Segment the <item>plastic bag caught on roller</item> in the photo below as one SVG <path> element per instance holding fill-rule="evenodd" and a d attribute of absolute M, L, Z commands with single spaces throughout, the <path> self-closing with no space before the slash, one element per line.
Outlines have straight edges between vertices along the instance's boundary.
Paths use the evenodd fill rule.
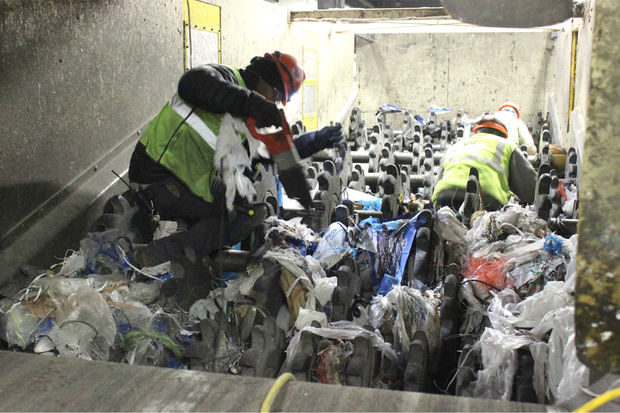
<path fill-rule="evenodd" d="M 510 400 L 512 395 L 512 390 L 514 378 L 517 370 L 517 349 L 536 343 L 536 340 L 530 336 L 506 334 L 491 328 L 486 328 L 477 345 L 481 349 L 482 363 L 484 368 L 478 372 L 478 376 L 474 386 L 474 396 L 481 398 Z M 537 365 L 535 360 L 534 370 L 541 368 Z"/>
<path fill-rule="evenodd" d="M 319 328 L 310 326 L 304 327 L 301 331 L 297 332 L 290 342 L 286 351 L 286 358 L 281 368 L 281 372 L 290 371 L 292 362 L 297 354 L 301 351 L 301 347 L 300 340 L 302 332 L 307 331 L 318 336 L 331 339 L 352 340 L 359 336 L 363 336 L 367 338 L 375 348 L 393 360 L 396 359 L 396 354 L 389 343 L 385 342 L 379 334 L 372 332 L 349 321 L 337 321 L 326 327 Z"/>
<path fill-rule="evenodd" d="M 369 315 L 370 325 L 386 334 L 382 326 L 391 326 L 391 331 L 396 349 L 402 354 L 407 353 L 416 331 L 423 331 L 428 339 L 429 351 L 432 357 L 438 347 L 440 330 L 438 309 L 440 302 L 439 298 L 434 295 L 433 291 L 429 290 L 423 293 L 418 290 L 404 286 L 396 286 L 384 296 L 377 295 L 372 300 Z"/>

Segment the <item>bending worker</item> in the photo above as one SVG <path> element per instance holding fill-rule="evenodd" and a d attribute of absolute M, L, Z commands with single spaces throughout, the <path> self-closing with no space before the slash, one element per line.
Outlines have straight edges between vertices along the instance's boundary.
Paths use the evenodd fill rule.
<path fill-rule="evenodd" d="M 527 146 L 527 154 L 532 155 L 536 154 L 537 150 L 533 139 L 525 123 L 521 120 L 519 107 L 514 103 L 510 102 L 506 102 L 500 106 L 494 116 L 505 125 L 508 133 L 508 139 L 513 141 L 518 147 Z"/>
<path fill-rule="evenodd" d="M 227 226 L 228 214 L 225 210 L 225 188 L 214 167 L 213 158 L 223 115 L 227 113 L 240 119 L 255 118 L 259 127 L 280 126 L 282 121 L 277 102 L 285 105 L 300 88 L 306 75 L 293 56 L 277 51 L 253 58 L 247 67 L 238 69 L 218 64 L 210 64 L 189 70 L 180 79 L 177 92 L 152 121 L 136 145 L 129 167 L 129 177 L 132 182 L 141 184 L 143 195 L 163 220 L 185 220 L 189 230 L 154 241 L 135 255 L 140 266 L 149 266 L 172 259 L 191 250 L 195 257 L 201 257 L 235 241 Z M 308 157 L 318 151 L 335 145 L 343 139 L 342 127 L 334 126 L 307 133 L 297 138 L 295 144 L 301 158 Z M 254 219 L 261 220 L 265 217 L 255 213 Z M 247 222 L 248 226 L 259 224 Z"/>
<path fill-rule="evenodd" d="M 471 168 L 476 168 L 478 172 L 482 201 L 486 210 L 497 210 L 508 203 L 512 192 L 522 201 L 529 203 L 534 201 L 537 174 L 526 157 L 508 137 L 508 132 L 502 122 L 490 115 L 484 115 L 474 126 L 472 135 L 468 138 L 460 140 L 447 151 L 432 198 L 434 204 L 438 207 L 449 206 L 457 210 L 464 201 L 467 183 Z"/>

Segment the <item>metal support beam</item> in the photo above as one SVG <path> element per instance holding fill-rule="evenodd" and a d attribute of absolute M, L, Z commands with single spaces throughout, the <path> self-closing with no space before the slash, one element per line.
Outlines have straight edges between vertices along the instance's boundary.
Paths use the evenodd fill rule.
<path fill-rule="evenodd" d="M 336 21 L 365 22 L 383 20 L 406 20 L 427 19 L 448 18 L 449 16 L 442 7 L 422 7 L 420 8 L 408 8 L 392 9 L 388 8 L 370 9 L 337 9 L 304 11 L 290 11 L 290 22 L 313 21 Z"/>
<path fill-rule="evenodd" d="M 616 162 L 620 157 L 620 141 L 617 134 L 620 129 L 620 117 L 610 115 L 610 109 L 620 106 L 620 69 L 617 64 L 617 57 L 620 53 L 620 3 L 615 0 L 596 0 L 596 22 L 594 26 L 587 130 L 583 158 L 583 170 L 580 190 L 578 231 L 579 237 L 577 264 L 578 275 L 576 289 L 576 345 L 579 358 L 588 366 L 602 372 L 620 373 L 620 269 L 620 208 L 618 208 L 620 171 Z"/>

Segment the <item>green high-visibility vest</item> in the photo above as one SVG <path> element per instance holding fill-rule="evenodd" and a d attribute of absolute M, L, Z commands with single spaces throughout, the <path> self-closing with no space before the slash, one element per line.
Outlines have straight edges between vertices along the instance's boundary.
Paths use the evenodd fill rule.
<path fill-rule="evenodd" d="M 470 168 L 475 167 L 478 171 L 481 188 L 483 195 L 491 196 L 503 204 L 507 204 L 510 197 L 509 180 L 509 164 L 510 158 L 516 146 L 513 142 L 495 135 L 486 133 L 478 133 L 467 139 L 459 141 L 448 150 L 442 164 L 443 172 L 441 180 L 436 184 L 432 199 L 435 203 L 440 191 L 455 189 L 465 189 L 469 175 Z"/>
<path fill-rule="evenodd" d="M 214 167 L 213 160 L 222 119 L 225 114 L 215 114 L 199 108 L 193 108 L 188 105 L 176 93 L 151 122 L 140 139 L 141 143 L 145 145 L 147 154 L 167 169 L 188 186 L 191 191 L 208 202 L 213 202 L 213 197 L 211 193 L 211 185 L 216 172 Z M 237 69 L 231 68 L 240 86 L 245 87 L 245 83 Z"/>

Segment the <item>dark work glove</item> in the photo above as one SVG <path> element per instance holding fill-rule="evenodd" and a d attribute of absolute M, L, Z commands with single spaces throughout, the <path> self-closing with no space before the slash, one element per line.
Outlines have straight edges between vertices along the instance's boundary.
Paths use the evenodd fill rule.
<path fill-rule="evenodd" d="M 338 145 L 344 138 L 342 127 L 340 124 L 335 126 L 327 126 L 318 131 L 314 131 L 301 135 L 295 139 L 295 145 L 301 159 L 306 158 L 323 149 L 330 148 Z"/>
<path fill-rule="evenodd" d="M 256 92 L 251 92 L 248 98 L 248 107 L 247 116 L 256 119 L 258 128 L 273 126 L 279 127 L 282 123 L 280 112 L 276 104 L 266 99 Z"/>

